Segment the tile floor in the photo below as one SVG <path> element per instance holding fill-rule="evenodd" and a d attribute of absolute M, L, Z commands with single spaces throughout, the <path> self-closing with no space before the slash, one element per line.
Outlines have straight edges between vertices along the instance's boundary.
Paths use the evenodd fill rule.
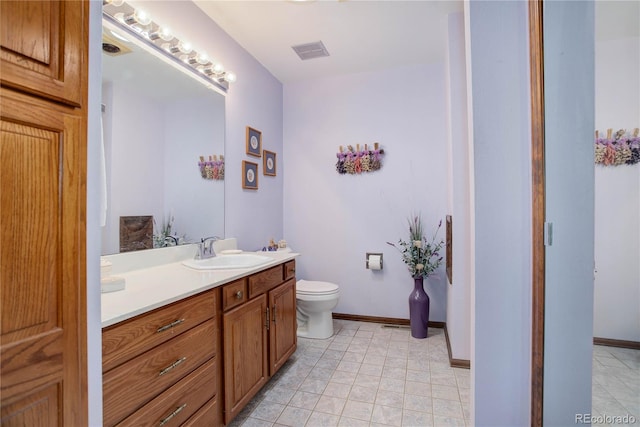
<path fill-rule="evenodd" d="M 628 415 L 634 417 L 636 422 L 631 425 L 640 425 L 640 350 L 601 346 L 594 346 L 593 355 L 592 398 L 592 416 L 607 416 Z M 594 423 L 593 426 L 612 425 L 605 423 Z"/>
<path fill-rule="evenodd" d="M 375 323 L 334 320 L 334 336 L 326 340 L 298 339 L 298 350 L 283 367 L 235 419 L 229 426 L 235 427 L 272 426 L 314 427 L 327 426 L 469 426 L 470 370 L 450 368 L 443 329 L 430 328 L 428 339 L 412 339 L 408 329 L 387 328 Z M 593 415 L 632 414 L 640 421 L 640 351 L 595 346 L 593 376 Z"/>

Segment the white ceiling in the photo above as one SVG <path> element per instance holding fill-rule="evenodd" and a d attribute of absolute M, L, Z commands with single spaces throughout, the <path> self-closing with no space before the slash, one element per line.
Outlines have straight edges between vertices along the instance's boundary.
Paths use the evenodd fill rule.
<path fill-rule="evenodd" d="M 462 1 L 411 1 L 321 0 L 308 2 L 277 0 L 247 1 L 227 1 L 193 0 L 197 5 L 264 66 L 282 83 L 315 78 L 322 76 L 370 71 L 407 65 L 423 64 L 443 60 L 446 46 L 447 14 L 463 10 Z M 331 56 L 302 61 L 290 46 L 322 40 Z"/>
<path fill-rule="evenodd" d="M 228 0 L 224 1 L 192 0 L 279 80 L 284 83 L 332 75 L 370 71 L 398 66 L 429 63 L 444 60 L 446 44 L 446 16 L 450 13 L 463 11 L 462 0 L 437 1 L 433 0 L 319 0 L 306 2 L 287 0 Z M 596 21 L 596 40 L 606 40 L 624 37 L 638 37 L 640 25 L 640 0 L 598 0 L 595 5 Z M 290 46 L 319 41 L 323 42 L 331 56 L 304 61 L 299 59 Z"/>

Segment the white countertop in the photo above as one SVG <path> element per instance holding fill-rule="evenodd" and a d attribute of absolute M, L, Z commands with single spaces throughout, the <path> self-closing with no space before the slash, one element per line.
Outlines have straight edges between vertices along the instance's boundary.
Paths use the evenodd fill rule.
<path fill-rule="evenodd" d="M 106 293 L 102 293 L 101 308 L 102 328 L 109 326 L 171 303 L 266 269 L 293 259 L 300 254 L 290 252 L 261 252 L 258 254 L 274 258 L 271 262 L 253 268 L 226 270 L 195 270 L 185 266 L 180 261 L 170 262 L 159 265 L 152 265 L 145 268 L 121 272 L 117 271 L 114 261 L 114 269 L 119 277 L 123 277 L 127 283 L 124 290 Z M 116 255 L 112 257 L 122 257 L 122 255 Z"/>

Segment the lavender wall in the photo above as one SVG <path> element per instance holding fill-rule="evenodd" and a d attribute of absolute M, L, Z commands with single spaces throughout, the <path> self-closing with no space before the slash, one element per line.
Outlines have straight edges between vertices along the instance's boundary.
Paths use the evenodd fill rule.
<path fill-rule="evenodd" d="M 593 292 L 594 228 L 594 150 L 593 146 L 595 69 L 594 42 L 594 2 L 550 2 L 545 5 L 543 17 L 544 22 L 545 150 L 545 220 L 553 224 L 553 240 L 545 247 L 544 374 L 543 425 L 548 426 L 567 426 L 576 422 L 576 414 L 590 413 L 592 408 Z"/>
<path fill-rule="evenodd" d="M 472 273 L 472 424 L 482 426 L 522 426 L 530 424 L 531 284 L 531 129 L 529 81 L 527 2 L 493 2 L 473 1 L 465 4 L 467 49 L 470 66 L 470 89 L 472 121 L 474 200 L 474 245 L 472 252 L 475 273 Z"/>
<path fill-rule="evenodd" d="M 408 319 L 408 295 L 412 288 L 413 282 L 397 251 L 384 242 L 408 238 L 406 219 L 413 212 L 421 212 L 430 234 L 446 213 L 446 153 L 444 64 L 398 68 L 378 72 L 362 73 L 289 84 L 284 87 L 284 126 L 285 144 L 284 221 L 285 237 L 293 249 L 304 254 L 298 259 L 297 274 L 299 278 L 336 282 L 340 287 L 341 297 L 335 312 Z M 371 144 L 380 142 L 385 151 L 382 170 L 359 175 L 339 175 L 334 167 L 339 146 Z M 446 317 L 446 279 L 443 266 L 436 276 L 428 280 L 426 287 L 431 299 L 431 320 L 444 321 Z M 382 271 L 365 270 L 365 252 L 384 252 L 384 267 Z M 444 227 L 438 235 L 444 239 Z"/>
<path fill-rule="evenodd" d="M 164 178 L 165 140 L 164 125 L 162 121 L 164 106 L 138 92 L 134 88 L 118 84 L 104 84 L 103 89 L 103 100 L 106 110 L 103 114 L 105 136 L 104 140 L 105 154 L 109 160 L 106 171 L 109 191 L 107 223 L 103 229 L 102 240 L 102 254 L 119 253 L 119 216 L 153 215 L 155 219 L 164 217 Z"/>
<path fill-rule="evenodd" d="M 224 209 L 220 209 L 224 201 L 224 181 L 202 179 L 197 163 L 199 156 L 217 155 L 224 152 L 224 111 L 225 99 L 217 94 L 204 92 L 203 96 L 191 97 L 173 102 L 165 108 L 163 122 L 165 142 L 164 190 L 165 194 L 163 211 L 168 221 L 168 215 L 173 215 L 175 219 L 173 230 L 180 236 L 186 235 L 186 240 L 192 242 L 207 236 L 222 236 L 224 232 Z"/>
<path fill-rule="evenodd" d="M 636 341 L 640 341 L 640 268 L 637 263 L 640 254 L 640 164 L 619 166 L 595 165 L 595 260 L 597 273 L 595 277 L 594 296 L 594 337 Z M 595 126 L 602 134 L 607 128 L 631 130 L 635 127 L 640 127 L 640 102 L 624 102 L 632 94 L 640 94 L 640 78 L 637 71 L 640 67 L 640 37 L 631 37 L 596 42 L 595 85 Z M 596 8 L 596 27 L 598 24 L 598 13 Z"/>
<path fill-rule="evenodd" d="M 283 174 L 282 137 L 283 107 L 282 84 L 191 1 L 137 1 L 130 4 L 146 9 L 154 20 L 170 27 L 178 37 L 191 42 L 196 49 L 204 50 L 212 57 L 219 58 L 228 70 L 232 70 L 238 75 L 238 81 L 232 84 L 226 98 L 225 145 L 226 174 L 225 179 L 225 237 L 238 237 L 238 247 L 249 250 L 264 246 L 272 236 L 277 240 L 283 236 L 282 218 L 283 214 L 282 181 Z M 266 177 L 262 175 L 262 160 L 245 154 L 245 129 L 247 125 L 262 131 L 263 148 L 278 153 L 278 176 Z M 243 190 L 241 186 L 241 160 L 258 161 L 259 165 L 259 191 Z"/>
<path fill-rule="evenodd" d="M 89 8 L 89 28 L 88 101 L 87 136 L 87 169 L 86 250 L 87 310 L 86 314 L 87 330 L 87 382 L 88 404 L 88 426 L 102 426 L 102 367 L 101 304 L 99 259 L 101 251 L 100 204 L 100 151 L 101 129 L 100 125 L 101 115 L 101 79 L 102 58 L 101 41 L 102 27 L 101 23 L 102 15 L 102 1 L 91 0 Z"/>
<path fill-rule="evenodd" d="M 453 261 L 452 282 L 447 287 L 447 329 L 451 348 L 452 358 L 470 360 L 470 331 L 471 255 L 471 233 L 470 229 L 471 215 L 471 161 L 468 131 L 467 98 L 464 17 L 462 13 L 455 13 L 448 16 L 447 82 L 448 174 L 448 213 L 452 215 L 453 221 L 452 233 Z"/>

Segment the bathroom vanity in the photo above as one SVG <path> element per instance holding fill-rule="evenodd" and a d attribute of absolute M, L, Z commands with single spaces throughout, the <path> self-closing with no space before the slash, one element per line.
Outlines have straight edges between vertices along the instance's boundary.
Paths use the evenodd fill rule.
<path fill-rule="evenodd" d="M 149 425 L 178 426 L 215 426 L 229 423 L 280 368 L 296 349 L 296 330 L 295 253 L 268 253 L 273 260 L 258 267 L 229 270 L 205 271 L 194 270 L 174 261 L 123 272 L 117 272 L 118 254 L 113 261 L 114 270 L 126 280 L 126 290 L 103 294 L 103 376 L 104 426 L 130 426 Z M 126 254 L 130 256 L 149 257 L 148 254 Z"/>

